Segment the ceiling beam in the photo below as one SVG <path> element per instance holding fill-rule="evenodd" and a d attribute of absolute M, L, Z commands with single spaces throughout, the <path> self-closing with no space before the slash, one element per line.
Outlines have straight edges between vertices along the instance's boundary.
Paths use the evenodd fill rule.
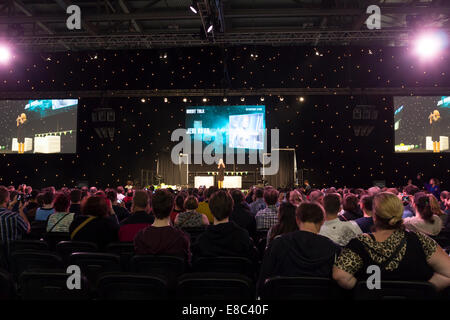
<path fill-rule="evenodd" d="M 125 1 L 126 0 L 118 0 L 118 3 L 121 8 L 122 9 L 124 13 L 129 14 L 131 13 L 129 8 Z M 142 27 L 135 19 L 131 19 L 131 23 L 132 23 L 134 27 L 137 32 L 141 33 L 143 32 L 143 28 Z"/>

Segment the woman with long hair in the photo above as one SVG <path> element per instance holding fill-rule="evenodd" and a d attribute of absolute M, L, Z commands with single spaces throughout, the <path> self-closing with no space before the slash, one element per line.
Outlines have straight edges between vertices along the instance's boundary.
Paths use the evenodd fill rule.
<path fill-rule="evenodd" d="M 442 228 L 442 220 L 438 215 L 440 211 L 439 205 L 433 195 L 420 192 L 415 194 L 413 203 L 413 207 L 417 213 L 414 217 L 404 218 L 404 224 L 407 229 L 411 231 L 416 231 L 421 232 L 430 236 L 435 236 L 439 234 Z M 432 201 L 435 200 L 436 202 Z"/>
<path fill-rule="evenodd" d="M 27 117 L 25 113 L 22 113 L 16 120 L 18 130 L 17 133 L 18 151 L 19 155 L 24 153 L 24 149 L 25 135 L 26 135 L 25 130 L 27 121 Z"/>
<path fill-rule="evenodd" d="M 270 228 L 268 232 L 267 239 L 267 247 L 271 241 L 276 237 L 290 232 L 297 231 L 298 227 L 295 216 L 296 206 L 289 202 L 281 202 L 278 213 L 278 219 L 279 223 Z"/>
<path fill-rule="evenodd" d="M 224 175 L 225 171 L 225 165 L 223 161 L 223 159 L 219 159 L 218 166 L 218 187 L 219 189 L 223 188 Z"/>
<path fill-rule="evenodd" d="M 431 136 L 433 144 L 433 152 L 440 152 L 440 125 L 442 121 L 441 118 L 440 113 L 438 110 L 434 110 L 429 116 L 429 120 L 431 127 Z"/>

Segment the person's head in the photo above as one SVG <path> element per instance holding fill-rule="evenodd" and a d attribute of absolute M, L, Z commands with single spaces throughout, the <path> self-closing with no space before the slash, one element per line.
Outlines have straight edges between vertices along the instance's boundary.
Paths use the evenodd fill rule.
<path fill-rule="evenodd" d="M 324 196 L 323 192 L 319 190 L 314 190 L 316 191 L 312 191 L 309 196 L 310 201 L 313 202 L 319 203 L 321 205 L 323 204 L 323 200 Z"/>
<path fill-rule="evenodd" d="M 373 215 L 374 223 L 376 230 L 387 230 L 398 229 L 403 226 L 403 221 L 402 217 L 403 213 L 403 205 L 401 201 L 398 197 L 391 193 L 385 192 L 381 192 L 374 196 L 373 201 Z"/>
<path fill-rule="evenodd" d="M 381 192 L 381 189 L 377 186 L 375 186 L 368 189 L 368 195 L 373 196 Z"/>
<path fill-rule="evenodd" d="M 223 190 L 219 190 L 213 194 L 209 200 L 208 204 L 212 214 L 217 222 L 223 222 L 227 221 L 233 209 L 233 200 L 227 192 Z"/>
<path fill-rule="evenodd" d="M 435 109 L 433 112 L 433 115 L 436 117 L 440 117 L 440 112 L 439 111 Z"/>
<path fill-rule="evenodd" d="M 354 213 L 358 211 L 358 199 L 356 195 L 350 193 L 345 195 L 343 203 L 343 209 L 346 211 Z"/>
<path fill-rule="evenodd" d="M 68 196 L 64 193 L 61 192 L 61 193 L 56 194 L 53 206 L 54 206 L 55 212 L 68 212 L 70 205 L 70 200 Z"/>
<path fill-rule="evenodd" d="M 209 199 L 217 190 L 218 192 L 218 188 L 214 186 L 212 186 L 208 188 L 206 192 L 206 199 Z"/>
<path fill-rule="evenodd" d="M 294 190 L 290 192 L 289 193 L 289 202 L 293 205 L 297 207 L 302 202 L 302 198 L 300 192 L 298 190 Z"/>
<path fill-rule="evenodd" d="M 304 185 L 307 186 L 309 185 L 309 180 L 304 180 Z"/>
<path fill-rule="evenodd" d="M 265 202 L 268 206 L 272 206 L 276 204 L 278 198 L 278 194 L 279 194 L 277 190 L 273 188 L 269 188 L 264 191 L 264 200 Z"/>
<path fill-rule="evenodd" d="M 445 202 L 445 200 L 449 197 L 450 193 L 447 191 L 442 191 L 440 195 L 440 200 L 441 202 Z"/>
<path fill-rule="evenodd" d="M 192 195 L 186 198 L 184 202 L 184 208 L 188 211 L 196 210 L 198 207 L 198 201 L 196 197 Z"/>
<path fill-rule="evenodd" d="M 244 200 L 244 196 L 240 189 L 233 189 L 230 193 L 233 200 L 235 206 L 236 205 L 242 203 Z"/>
<path fill-rule="evenodd" d="M 107 200 L 105 197 L 95 196 L 88 196 L 83 202 L 81 206 L 81 211 L 83 215 L 87 215 L 99 217 L 104 217 L 109 215 L 109 210 L 107 202 Z"/>
<path fill-rule="evenodd" d="M 364 214 L 365 214 L 368 216 L 372 216 L 373 206 L 373 197 L 368 195 L 365 195 L 361 197 L 360 203 L 360 207 Z"/>
<path fill-rule="evenodd" d="M 7 188 L 3 186 L 0 186 L 0 206 L 6 206 L 9 201 L 10 198 L 10 194 Z"/>
<path fill-rule="evenodd" d="M 172 211 L 174 202 L 173 194 L 169 191 L 165 189 L 157 189 L 153 195 L 152 200 L 152 211 L 156 218 L 160 220 L 167 219 Z"/>
<path fill-rule="evenodd" d="M 48 206 L 52 204 L 54 199 L 54 192 L 52 190 L 48 189 L 43 193 L 43 204 L 44 206 Z"/>
<path fill-rule="evenodd" d="M 82 197 L 82 193 L 81 190 L 77 189 L 72 189 L 70 192 L 70 200 L 72 204 L 76 204 L 80 203 Z"/>
<path fill-rule="evenodd" d="M 389 188 L 385 191 L 388 192 L 389 192 L 395 195 L 398 195 L 399 193 L 397 188 Z"/>
<path fill-rule="evenodd" d="M 21 119 L 24 121 L 28 120 L 27 119 L 27 117 L 25 113 L 22 113 L 21 115 Z"/>
<path fill-rule="evenodd" d="M 308 231 L 318 233 L 325 220 L 325 214 L 324 209 L 318 203 L 304 202 L 297 207 L 296 212 L 296 221 L 298 226 L 300 230 Z"/>
<path fill-rule="evenodd" d="M 124 192 L 125 192 L 123 187 L 122 186 L 118 186 L 117 189 L 117 193 L 120 194 L 124 194 Z"/>
<path fill-rule="evenodd" d="M 140 211 L 146 211 L 148 207 L 149 201 L 149 199 L 146 191 L 142 190 L 136 190 L 133 197 L 132 202 L 132 204 L 133 212 Z"/>
<path fill-rule="evenodd" d="M 429 182 L 429 184 L 434 185 L 432 186 L 439 185 L 439 180 L 435 178 L 431 178 Z"/>
<path fill-rule="evenodd" d="M 89 191 L 91 194 L 91 195 L 95 195 L 97 192 L 98 191 L 96 187 L 91 187 Z"/>
<path fill-rule="evenodd" d="M 39 196 L 39 191 L 37 190 L 33 190 L 30 192 L 30 196 L 29 201 L 34 202 L 38 201 L 37 200 L 38 194 Z"/>
<path fill-rule="evenodd" d="M 424 221 L 432 223 L 433 221 L 433 215 L 432 206 L 431 202 L 434 197 L 433 195 L 428 195 L 423 192 L 418 192 L 414 197 L 414 205 L 418 214 Z"/>
<path fill-rule="evenodd" d="M 341 197 L 339 194 L 335 193 L 330 193 L 325 195 L 323 199 L 323 203 L 324 209 L 328 217 L 329 216 L 337 216 L 337 215 L 341 210 Z"/>
<path fill-rule="evenodd" d="M 272 232 L 270 232 L 270 240 L 274 239 L 276 236 L 281 235 L 298 230 L 298 226 L 297 226 L 295 213 L 296 211 L 296 206 L 287 201 L 281 203 L 279 208 L 278 215 L 278 224 L 273 227 Z"/>
<path fill-rule="evenodd" d="M 179 193 L 175 198 L 175 206 L 177 210 L 182 211 L 184 210 L 184 201 L 186 197 L 187 196 L 183 193 Z"/>
<path fill-rule="evenodd" d="M 263 198 L 264 194 L 264 189 L 260 188 L 256 188 L 255 190 L 254 188 L 254 195 L 255 199 L 259 199 Z"/>
<path fill-rule="evenodd" d="M 403 192 L 407 194 L 408 195 L 414 196 L 418 191 L 419 193 L 419 188 L 416 186 L 412 184 L 405 186 L 403 190 Z"/>
<path fill-rule="evenodd" d="M 117 201 L 117 192 L 113 189 L 108 189 L 108 191 L 106 192 L 106 196 L 114 205 Z"/>
<path fill-rule="evenodd" d="M 218 165 L 224 165 L 224 162 L 222 158 L 220 160 L 219 158 Z"/>

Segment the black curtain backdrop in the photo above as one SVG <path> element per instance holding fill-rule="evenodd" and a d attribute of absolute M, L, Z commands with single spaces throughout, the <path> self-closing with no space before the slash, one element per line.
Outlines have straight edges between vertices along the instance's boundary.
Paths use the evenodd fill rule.
<path fill-rule="evenodd" d="M 295 182 L 295 170 L 294 166 L 295 164 L 294 155 L 294 151 L 290 150 L 278 150 L 279 154 L 279 169 L 277 174 L 273 175 L 266 175 L 265 179 L 269 185 L 276 187 L 283 187 L 281 188 L 289 187 L 293 187 Z M 271 165 L 265 165 L 266 168 Z"/>

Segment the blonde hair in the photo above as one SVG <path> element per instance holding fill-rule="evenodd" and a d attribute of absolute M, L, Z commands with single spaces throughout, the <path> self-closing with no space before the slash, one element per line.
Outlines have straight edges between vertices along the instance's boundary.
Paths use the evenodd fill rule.
<path fill-rule="evenodd" d="M 428 196 L 430 204 L 431 212 L 434 214 L 439 216 L 445 214 L 441 209 L 438 201 L 434 195 L 430 194 Z"/>
<path fill-rule="evenodd" d="M 25 113 L 22 113 L 21 115 L 21 119 L 22 117 L 25 121 L 27 118 L 27 117 Z"/>
<path fill-rule="evenodd" d="M 391 193 L 387 192 L 381 192 L 374 197 L 373 204 L 373 210 L 376 217 L 376 223 L 377 227 L 384 229 L 396 229 L 402 226 L 403 222 L 402 218 L 404 209 L 401 200 L 395 195 Z"/>

